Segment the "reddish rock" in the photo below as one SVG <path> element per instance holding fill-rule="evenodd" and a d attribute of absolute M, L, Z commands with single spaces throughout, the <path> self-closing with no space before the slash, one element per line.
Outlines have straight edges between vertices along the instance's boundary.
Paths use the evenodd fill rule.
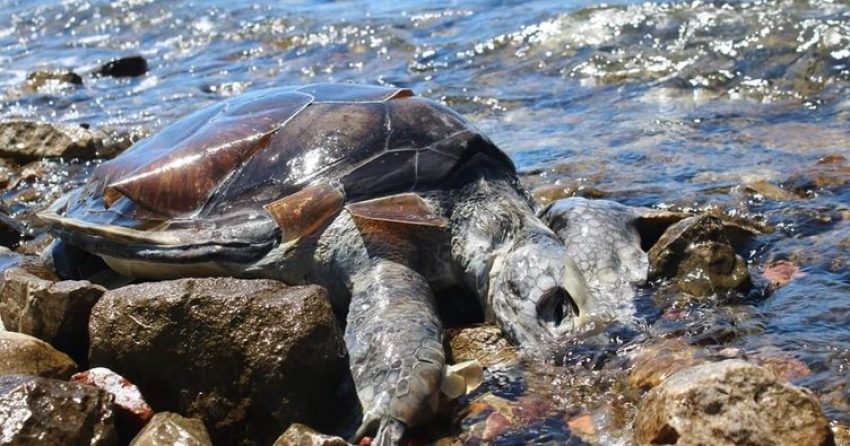
<path fill-rule="evenodd" d="M 116 408 L 117 417 L 116 422 L 120 432 L 135 435 L 154 416 L 154 412 L 144 399 L 137 386 L 111 370 L 103 367 L 98 367 L 75 374 L 71 378 L 72 382 L 93 386 L 101 389 L 113 395 Z"/>
<path fill-rule="evenodd" d="M 797 278 L 805 276 L 805 272 L 803 272 L 797 264 L 786 260 L 779 260 L 766 263 L 763 267 L 763 273 L 766 279 L 775 287 L 780 287 Z"/>

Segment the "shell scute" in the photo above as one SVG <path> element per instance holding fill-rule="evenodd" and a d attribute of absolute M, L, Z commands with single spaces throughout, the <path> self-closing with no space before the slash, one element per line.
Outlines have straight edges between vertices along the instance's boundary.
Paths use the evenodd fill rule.
<path fill-rule="evenodd" d="M 340 175 L 363 162 L 371 156 L 374 147 L 385 147 L 386 114 L 382 103 L 369 104 L 325 103 L 311 105 L 295 116 L 271 139 L 267 148 L 254 154 L 232 178 L 217 191 L 210 204 L 209 212 L 218 213 L 221 206 L 232 205 L 234 201 L 261 202 L 272 200 L 294 193 L 307 186 Z"/>
<path fill-rule="evenodd" d="M 287 94 L 282 97 L 278 95 L 257 95 L 200 111 L 167 128 L 162 132 L 142 141 L 120 156 L 99 166 L 93 174 L 93 181 L 102 183 L 105 192 L 112 190 L 119 192 L 143 207 L 168 217 L 181 216 L 195 212 L 204 205 L 220 184 L 231 175 L 238 166 L 268 145 L 271 135 L 281 124 L 295 115 L 308 104 L 311 97 L 299 94 Z"/>

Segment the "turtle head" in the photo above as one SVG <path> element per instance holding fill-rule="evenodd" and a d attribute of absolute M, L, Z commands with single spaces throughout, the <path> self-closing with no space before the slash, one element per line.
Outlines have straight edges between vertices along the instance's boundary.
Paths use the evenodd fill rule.
<path fill-rule="evenodd" d="M 526 347 L 550 349 L 559 341 L 578 331 L 587 324 L 592 313 L 591 296 L 584 278 L 577 266 L 568 256 L 563 246 L 556 243 L 524 244 L 497 259 L 492 272 L 490 316 L 515 344 Z"/>

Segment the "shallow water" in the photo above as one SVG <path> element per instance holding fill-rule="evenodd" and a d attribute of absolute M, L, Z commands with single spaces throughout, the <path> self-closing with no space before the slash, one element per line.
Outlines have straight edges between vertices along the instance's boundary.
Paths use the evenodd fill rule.
<path fill-rule="evenodd" d="M 227 96 L 268 86 L 334 81 L 404 86 L 454 106 L 495 140 L 516 162 L 533 188 L 556 196 L 564 191 L 599 195 L 629 204 L 678 209 L 710 209 L 762 223 L 774 231 L 740 246 L 756 280 L 757 290 L 730 303 L 698 307 L 679 324 L 657 324 L 646 332 L 659 338 L 675 332 L 715 350 L 734 346 L 749 354 L 769 352 L 801 361 L 812 372 L 794 381 L 816 392 L 832 420 L 850 425 L 850 256 L 850 124 L 850 3 L 838 1 L 793 1 L 636 3 L 616 1 L 603 6 L 589 1 L 415 1 L 375 2 L 202 0 L 198 1 L 66 1 L 0 0 L 0 120 L 28 119 L 86 124 L 142 134 L 155 130 L 189 112 Z M 552 385 L 591 386 L 616 399 L 616 376 L 573 361 L 540 379 Z M 146 75 L 124 79 L 93 74 L 102 63 L 132 55 L 142 55 L 151 67 Z M 28 73 L 61 68 L 81 74 L 84 85 L 49 84 L 35 91 L 25 87 Z M 15 213 L 40 204 L 70 184 L 65 173 L 43 179 L 46 192 L 33 205 L 8 192 L 1 198 Z M 782 259 L 800 269 L 787 284 L 769 292 L 763 269 Z M 591 438 L 598 443 L 628 444 L 627 421 L 600 420 L 611 429 Z M 555 395 L 563 410 L 579 405 L 590 411 L 607 401 L 582 395 Z M 765 182 L 781 190 L 760 188 Z"/>

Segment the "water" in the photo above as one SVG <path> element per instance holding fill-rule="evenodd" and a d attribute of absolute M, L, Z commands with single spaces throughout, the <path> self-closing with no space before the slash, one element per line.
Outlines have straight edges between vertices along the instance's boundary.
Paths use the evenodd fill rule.
<path fill-rule="evenodd" d="M 850 363 L 850 186 L 850 5 L 847 1 L 613 2 L 603 5 L 588 1 L 412 1 L 376 2 L 201 0 L 48 1 L 0 0 L 0 118 L 78 123 L 142 134 L 155 130 L 185 114 L 227 96 L 269 86 L 328 81 L 370 83 L 410 87 L 420 94 L 449 103 L 481 128 L 515 159 L 529 185 L 537 191 L 594 193 L 629 204 L 680 209 L 711 210 L 752 220 L 775 230 L 740 247 L 756 278 L 757 291 L 730 305 L 705 305 L 679 327 L 654 326 L 656 332 L 710 333 L 726 326 L 733 330 L 708 348 L 736 347 L 750 354 L 768 353 L 801 361 L 811 372 L 794 381 L 811 389 L 821 400 L 831 420 L 850 425 L 850 389 L 846 379 Z M 542 381 L 592 387 L 602 394 L 556 395 L 563 409 L 579 404 L 590 411 L 616 393 L 615 374 L 583 379 L 586 368 L 559 367 Z M 131 55 L 143 55 L 151 70 L 144 76 L 128 78 L 101 77 L 93 74 L 103 62 Z M 83 85 L 50 84 L 33 91 L 25 81 L 30 72 L 52 69 L 69 69 L 83 76 Z M 793 280 L 770 292 L 766 273 L 780 259 L 800 269 Z M 602 421 L 609 429 L 594 437 L 601 443 L 628 443 L 627 421 Z M 764 183 L 782 188 L 784 195 L 758 189 Z M 66 174 L 53 179 L 55 187 L 67 187 Z M 45 193 L 36 207 L 55 194 Z M 4 194 L 7 203 L 17 195 Z"/>

